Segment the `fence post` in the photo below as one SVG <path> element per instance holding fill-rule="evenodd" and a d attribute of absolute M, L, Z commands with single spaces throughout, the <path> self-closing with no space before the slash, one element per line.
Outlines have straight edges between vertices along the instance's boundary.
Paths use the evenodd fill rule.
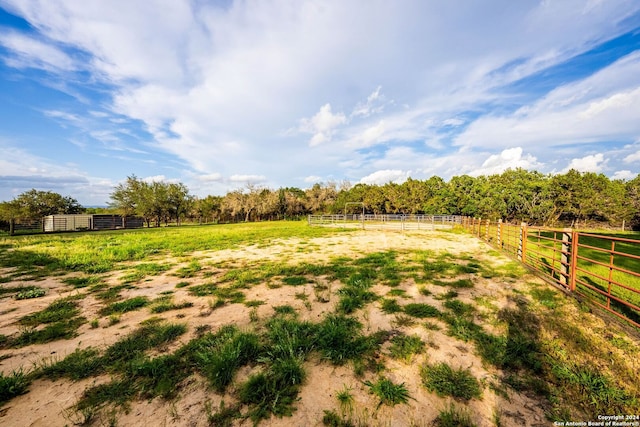
<path fill-rule="evenodd" d="M 563 229 L 562 238 L 561 250 L 560 281 L 561 285 L 566 288 L 569 287 L 570 281 L 571 281 L 570 277 L 572 269 L 571 266 L 572 254 L 571 256 L 572 242 L 572 229 L 568 228 Z"/>
<path fill-rule="evenodd" d="M 572 231 L 571 236 L 571 256 L 570 261 L 570 281 L 569 286 L 571 292 L 574 292 L 576 288 L 577 264 L 579 237 L 579 233 L 575 231 Z"/>
<path fill-rule="evenodd" d="M 497 243 L 498 247 L 502 248 L 502 238 L 501 234 L 502 230 L 502 219 L 499 219 L 497 223 Z"/>
<path fill-rule="evenodd" d="M 485 239 L 488 243 L 489 241 L 489 233 L 490 223 L 490 219 L 488 219 L 486 220 L 485 233 Z"/>
<path fill-rule="evenodd" d="M 524 222 L 521 223 L 517 255 L 518 260 L 526 264 L 526 251 L 527 229 L 527 224 Z"/>

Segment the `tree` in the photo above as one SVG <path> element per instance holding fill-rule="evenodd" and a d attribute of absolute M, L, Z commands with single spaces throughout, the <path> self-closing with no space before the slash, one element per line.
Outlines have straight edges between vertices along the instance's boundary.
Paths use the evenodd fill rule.
<path fill-rule="evenodd" d="M 14 235 L 14 230 L 15 220 L 20 218 L 22 210 L 19 204 L 14 200 L 13 201 L 5 202 L 0 203 L 0 220 L 6 221 L 7 229 L 10 235 Z"/>
<path fill-rule="evenodd" d="M 13 201 L 16 205 L 21 218 L 26 219 L 39 219 L 45 216 L 57 214 L 73 214 L 82 213 L 84 209 L 77 200 L 69 196 L 65 197 L 57 193 L 48 191 L 40 191 L 33 189 L 18 195 Z"/>

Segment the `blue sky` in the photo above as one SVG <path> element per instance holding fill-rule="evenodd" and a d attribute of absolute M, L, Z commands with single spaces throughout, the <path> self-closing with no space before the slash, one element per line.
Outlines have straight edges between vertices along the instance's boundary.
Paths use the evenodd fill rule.
<path fill-rule="evenodd" d="M 222 194 L 249 184 L 274 188 L 285 186 L 308 187 L 317 182 L 383 183 L 440 176 L 493 174 L 517 166 L 546 173 L 562 173 L 571 168 L 603 173 L 612 178 L 631 179 L 640 174 L 640 2 L 636 0 L 448 1 L 346 1 L 265 0 L 247 1 L 167 0 L 0 0 L 0 200 L 8 200 L 31 188 L 68 194 L 86 205 L 105 205 L 114 186 L 132 174 L 145 179 L 184 182 L 195 195 Z"/>

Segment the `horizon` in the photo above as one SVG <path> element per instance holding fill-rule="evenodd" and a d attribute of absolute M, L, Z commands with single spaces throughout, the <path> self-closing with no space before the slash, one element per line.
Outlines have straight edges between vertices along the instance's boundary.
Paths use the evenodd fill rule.
<path fill-rule="evenodd" d="M 195 196 L 221 195 L 250 184 L 271 188 L 288 187 L 306 188 L 323 181 L 379 184 L 438 176 L 448 182 L 452 176 L 498 174 L 517 167 L 550 175 L 574 170 L 604 174 L 611 179 L 633 180 L 640 172 L 640 2 L 629 0 L 608 1 L 441 3 L 414 1 L 403 3 L 273 1 L 258 2 L 219 1 L 157 3 L 32 1 L 0 0 L 0 150 L 0 200 L 8 200 L 32 188 L 73 196 L 84 206 L 106 206 L 113 188 L 133 173 L 142 179 L 184 183 Z"/>

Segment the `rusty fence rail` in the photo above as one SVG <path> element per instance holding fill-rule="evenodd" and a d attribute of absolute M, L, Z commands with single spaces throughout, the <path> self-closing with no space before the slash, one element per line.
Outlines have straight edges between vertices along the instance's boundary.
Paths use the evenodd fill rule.
<path fill-rule="evenodd" d="M 559 229 L 529 226 L 523 223 L 519 225 L 467 217 L 462 217 L 461 225 L 472 234 L 511 255 L 528 267 L 536 271 L 544 278 L 569 292 L 580 296 L 599 307 L 619 317 L 640 328 L 640 239 L 632 239 L 618 235 L 604 235 L 581 232 L 571 229 Z"/>
<path fill-rule="evenodd" d="M 346 215 L 308 215 L 308 224 L 311 226 L 327 226 L 348 228 L 352 228 L 394 230 L 424 230 L 451 229 L 455 225 L 460 224 L 461 216 L 445 215 L 422 215 L 364 214 L 348 214 Z"/>

